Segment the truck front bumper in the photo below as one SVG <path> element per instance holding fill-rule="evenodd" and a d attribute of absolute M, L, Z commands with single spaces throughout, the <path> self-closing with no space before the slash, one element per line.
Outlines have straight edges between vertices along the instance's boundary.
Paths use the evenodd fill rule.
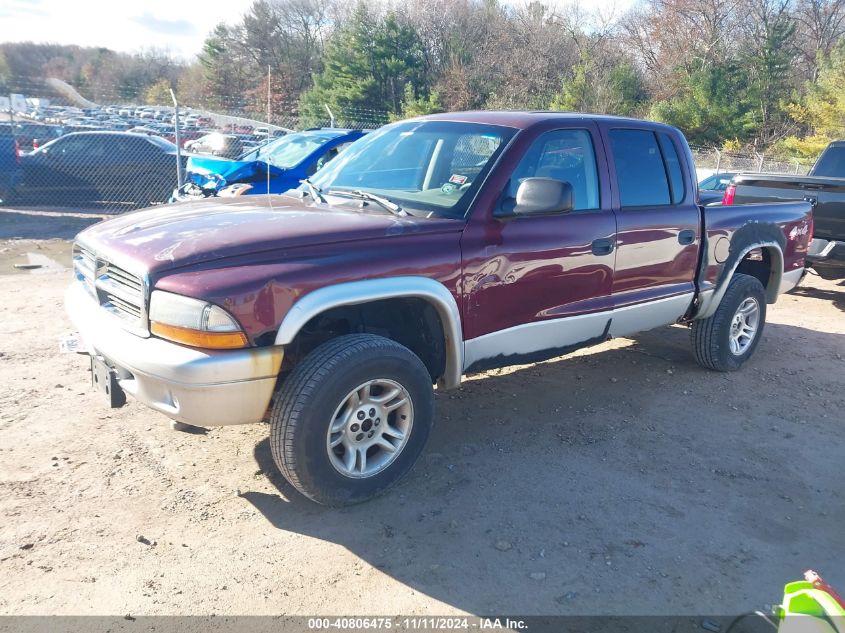
<path fill-rule="evenodd" d="M 137 400 L 177 421 L 197 426 L 214 426 L 261 422 L 269 406 L 283 358 L 283 347 L 269 347 L 222 351 L 203 350 L 182 346 L 154 337 L 144 338 L 123 330 L 116 317 L 103 310 L 78 282 L 74 282 L 66 292 L 66 309 L 83 342 L 85 351 L 92 356 L 99 357 L 116 373 L 119 386 Z"/>

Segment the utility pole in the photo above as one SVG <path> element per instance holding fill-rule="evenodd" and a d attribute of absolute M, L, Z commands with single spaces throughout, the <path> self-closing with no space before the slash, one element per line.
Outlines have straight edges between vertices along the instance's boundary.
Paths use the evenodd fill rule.
<path fill-rule="evenodd" d="M 271 113 L 271 67 L 272 66 L 268 65 L 267 86 L 267 118 L 268 140 L 269 138 L 270 127 Z"/>

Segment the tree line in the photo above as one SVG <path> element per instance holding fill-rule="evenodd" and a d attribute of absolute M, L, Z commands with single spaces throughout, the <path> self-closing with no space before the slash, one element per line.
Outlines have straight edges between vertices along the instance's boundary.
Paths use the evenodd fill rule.
<path fill-rule="evenodd" d="M 495 0 L 363 0 L 354 5 L 340 0 L 257 0 L 237 23 L 221 23 L 209 34 L 196 61 L 179 63 L 160 51 L 127 56 L 102 49 L 53 50 L 62 46 L 0 45 L 0 75 L 60 73 L 94 100 L 109 87 L 121 98 L 160 101 L 172 86 L 186 104 L 265 116 L 269 88 L 271 116 L 296 115 L 306 125 L 326 121 L 328 108 L 340 122 L 365 122 L 371 125 L 429 112 L 471 109 L 551 109 L 628 115 L 664 121 L 682 129 L 694 145 L 773 151 L 791 156 L 812 157 L 831 139 L 845 136 L 845 0 L 641 0 L 626 12 L 600 13 L 574 3 L 556 9 L 536 1 L 522 6 Z"/>

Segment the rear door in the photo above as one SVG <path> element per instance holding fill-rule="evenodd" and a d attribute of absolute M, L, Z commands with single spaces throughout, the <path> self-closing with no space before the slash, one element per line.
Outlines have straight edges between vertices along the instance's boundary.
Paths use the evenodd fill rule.
<path fill-rule="evenodd" d="M 603 132 L 607 140 L 615 184 L 613 203 L 617 224 L 616 263 L 612 289 L 614 310 L 613 335 L 619 336 L 672 322 L 686 311 L 693 297 L 700 242 L 700 211 L 695 196 L 694 180 L 689 172 L 686 147 L 680 139 L 680 135 L 672 129 L 627 122 L 623 125 L 605 124 Z"/>

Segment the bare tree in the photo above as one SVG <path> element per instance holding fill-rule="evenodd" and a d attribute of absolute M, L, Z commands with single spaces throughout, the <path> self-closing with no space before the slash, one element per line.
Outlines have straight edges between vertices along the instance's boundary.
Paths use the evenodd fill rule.
<path fill-rule="evenodd" d="M 845 0 L 798 0 L 795 8 L 794 17 L 798 25 L 796 40 L 803 59 L 804 66 L 810 80 L 815 81 L 818 77 L 819 55 L 829 55 L 833 47 L 845 34 Z"/>
<path fill-rule="evenodd" d="M 633 9 L 619 21 L 623 38 L 636 54 L 645 69 L 651 88 L 659 98 L 669 98 L 675 95 L 678 89 L 677 75 L 682 79 L 723 61 L 737 48 L 736 36 L 737 8 L 741 0 L 647 0 Z"/>

